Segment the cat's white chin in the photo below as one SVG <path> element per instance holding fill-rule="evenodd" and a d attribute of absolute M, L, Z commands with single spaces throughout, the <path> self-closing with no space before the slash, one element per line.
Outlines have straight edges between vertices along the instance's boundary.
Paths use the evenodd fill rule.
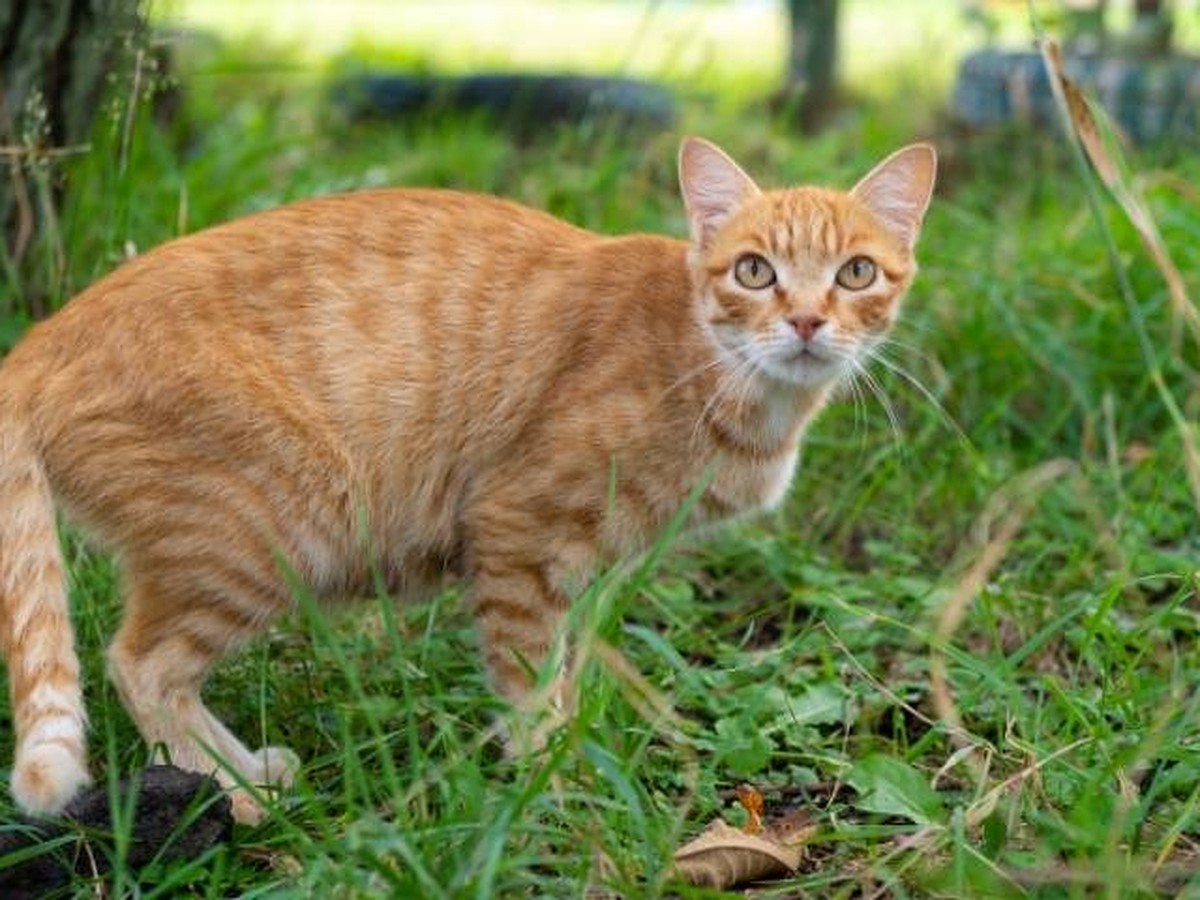
<path fill-rule="evenodd" d="M 812 389 L 826 386 L 842 379 L 847 373 L 849 368 L 845 361 L 829 357 L 813 352 L 791 353 L 785 358 L 767 357 L 759 361 L 760 370 L 769 378 L 793 386 Z"/>

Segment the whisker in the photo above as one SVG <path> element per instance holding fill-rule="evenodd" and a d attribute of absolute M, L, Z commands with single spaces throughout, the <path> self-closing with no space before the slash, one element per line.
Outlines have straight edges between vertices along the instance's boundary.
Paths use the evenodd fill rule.
<path fill-rule="evenodd" d="M 715 357 L 695 367 L 682 375 L 666 388 L 664 392 L 664 396 L 668 395 L 673 391 L 680 387 L 688 381 L 698 376 L 704 372 L 723 363 L 719 356 Z"/>
<path fill-rule="evenodd" d="M 973 449 L 974 445 L 964 431 L 948 412 L 935 395 L 922 384 L 918 379 L 897 363 L 885 356 L 881 348 L 871 356 L 888 370 L 905 381 L 927 400 L 939 415 L 944 423 L 953 431 L 958 439 Z"/>
<path fill-rule="evenodd" d="M 733 395 L 733 392 L 745 390 L 745 385 L 751 383 L 752 379 L 748 377 L 755 368 L 755 360 L 747 355 L 738 358 L 734 366 L 723 371 L 718 379 L 717 387 L 702 409 L 694 424 L 689 442 L 689 448 L 694 452 L 698 445 L 702 432 L 703 425 L 717 405 Z"/>
<path fill-rule="evenodd" d="M 904 331 L 912 330 L 918 332 L 923 335 L 933 335 L 934 329 L 928 324 L 908 318 L 902 320 L 902 327 Z"/>
<path fill-rule="evenodd" d="M 854 428 L 852 436 L 859 439 L 860 446 L 865 446 L 868 432 L 866 407 L 862 389 L 858 382 L 857 374 L 852 368 L 843 382 L 850 394 L 853 413 L 853 422 Z"/>
<path fill-rule="evenodd" d="M 945 368 L 939 359 L 922 350 L 919 346 L 888 336 L 881 340 L 877 346 L 878 351 L 894 348 L 918 358 L 928 366 L 944 374 Z"/>
<path fill-rule="evenodd" d="M 713 357 L 705 362 L 683 374 L 665 390 L 663 396 L 665 397 L 690 380 L 699 376 L 708 370 L 725 364 L 726 360 L 721 353 L 715 351 Z M 745 357 L 745 352 L 753 345 L 753 339 L 749 338 L 730 348 L 729 352 L 736 357 Z"/>
<path fill-rule="evenodd" d="M 756 385 L 754 379 L 750 377 L 745 377 L 742 381 L 741 389 L 735 399 L 734 410 L 734 416 L 739 419 L 741 418 L 744 406 L 749 399 L 751 392 Z"/>
<path fill-rule="evenodd" d="M 869 390 L 874 394 L 879 401 L 888 419 L 895 443 L 902 452 L 906 449 L 898 419 L 894 408 L 879 382 L 860 361 L 853 359 L 852 364 Z"/>

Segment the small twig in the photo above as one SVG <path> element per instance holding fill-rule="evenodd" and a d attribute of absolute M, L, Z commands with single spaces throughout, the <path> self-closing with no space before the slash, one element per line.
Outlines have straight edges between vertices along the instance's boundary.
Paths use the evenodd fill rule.
<path fill-rule="evenodd" d="M 120 174 L 124 175 L 127 167 L 132 139 L 132 134 L 136 117 L 137 103 L 141 87 L 142 69 L 144 54 L 143 49 L 139 48 L 136 53 L 133 79 L 126 114 L 122 136 L 119 167 Z"/>
<path fill-rule="evenodd" d="M 865 668 L 857 659 L 853 653 L 826 622 L 821 622 L 818 627 L 825 631 L 836 646 L 846 657 L 863 678 L 885 697 L 920 721 L 934 729 L 941 727 L 960 732 L 962 736 L 976 742 L 975 738 L 960 725 L 954 725 L 945 721 L 940 722 L 928 716 L 901 698 Z"/>
<path fill-rule="evenodd" d="M 1092 737 L 1085 737 L 1058 749 L 1039 760 L 1035 760 L 994 787 L 966 808 L 963 822 L 966 828 L 972 830 L 979 828 L 992 813 L 1002 797 L 1013 786 L 1024 782 L 1054 760 L 1092 741 Z M 931 853 L 950 834 L 944 824 L 932 824 L 925 826 L 914 834 L 897 839 L 895 848 L 884 857 L 885 862 L 902 852 L 912 851 L 913 855 L 898 871 L 904 871 L 924 854 Z M 1012 874 L 980 854 L 976 854 L 977 858 L 999 876 L 1008 879 L 1013 886 L 1025 893 Z M 883 897 L 884 888 L 880 888 L 872 897 Z"/>
<path fill-rule="evenodd" d="M 17 210 L 17 220 L 16 233 L 13 241 L 12 256 L 14 263 L 19 263 L 24 257 L 33 234 L 34 226 L 34 216 L 27 183 L 20 165 L 12 165 L 10 169 L 10 179 L 12 183 L 13 195 Z"/>
<path fill-rule="evenodd" d="M 14 164 L 9 167 L 16 210 L 16 232 L 12 244 L 12 259 L 15 264 L 19 265 L 26 252 L 34 231 L 34 215 L 28 187 L 21 166 Z M 16 139 L 15 129 L 5 101 L 6 90 L 2 74 L 0 74 L 0 135 L 12 140 Z M 4 235 L 0 235 L 0 241 L 4 240 Z"/>
<path fill-rule="evenodd" d="M 945 653 L 945 649 L 964 618 L 970 606 L 1004 556 L 1042 490 L 1052 482 L 1077 469 L 1073 461 L 1060 458 L 1043 463 L 1010 482 L 994 494 L 975 526 L 981 540 L 986 540 L 974 563 L 958 581 L 942 608 L 930 653 L 930 676 L 932 701 L 939 716 L 958 747 L 969 746 L 963 737 L 967 734 L 949 685 Z M 988 538 L 996 519 L 1000 519 L 995 535 Z"/>
<path fill-rule="evenodd" d="M 82 144 L 54 147 L 35 145 L 19 145 L 7 144 L 0 146 L 0 156 L 16 159 L 58 158 L 90 152 L 91 144 Z"/>
<path fill-rule="evenodd" d="M 1033 775 L 1038 773 L 1048 764 L 1058 758 L 1093 741 L 1093 737 L 1088 736 L 1077 740 L 1052 752 L 1039 760 L 1035 760 L 999 784 L 992 788 L 982 797 L 967 808 L 965 821 L 968 828 L 977 828 L 988 818 L 1003 795 L 1008 789 L 1023 782 Z"/>

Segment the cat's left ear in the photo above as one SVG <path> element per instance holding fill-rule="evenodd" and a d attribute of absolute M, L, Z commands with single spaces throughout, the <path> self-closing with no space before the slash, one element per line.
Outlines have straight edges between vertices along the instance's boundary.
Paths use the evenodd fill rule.
<path fill-rule="evenodd" d="M 929 205 L 936 176 L 937 160 L 936 152 L 930 144 L 921 143 L 908 146 L 892 154 L 879 164 L 853 188 L 851 193 L 874 213 L 910 249 L 915 245 L 923 217 Z"/>
<path fill-rule="evenodd" d="M 759 188 L 728 155 L 711 143 L 699 138 L 689 137 L 684 139 L 680 149 L 678 163 L 681 191 L 688 215 L 693 241 L 701 247 L 706 247 L 718 229 L 747 200 L 760 193 Z"/>

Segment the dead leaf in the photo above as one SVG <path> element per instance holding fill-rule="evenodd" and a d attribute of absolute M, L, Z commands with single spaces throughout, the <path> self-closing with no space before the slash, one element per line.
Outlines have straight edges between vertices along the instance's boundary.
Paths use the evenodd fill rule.
<path fill-rule="evenodd" d="M 682 847 L 675 854 L 676 871 L 683 880 L 693 885 L 717 888 L 727 888 L 742 883 L 773 878 L 789 874 L 799 866 L 802 856 L 801 847 L 787 847 L 758 835 L 752 835 L 730 825 L 722 819 L 715 819 L 699 836 Z"/>
<path fill-rule="evenodd" d="M 798 868 L 804 856 L 804 846 L 817 829 L 801 809 L 793 809 L 778 819 L 762 824 L 762 794 L 752 787 L 744 786 L 738 789 L 739 800 L 762 830 L 758 835 L 734 827 L 719 818 L 710 823 L 703 833 L 679 849 L 674 855 L 676 872 L 681 879 L 691 884 L 722 889 L 745 883 L 788 876 Z"/>

